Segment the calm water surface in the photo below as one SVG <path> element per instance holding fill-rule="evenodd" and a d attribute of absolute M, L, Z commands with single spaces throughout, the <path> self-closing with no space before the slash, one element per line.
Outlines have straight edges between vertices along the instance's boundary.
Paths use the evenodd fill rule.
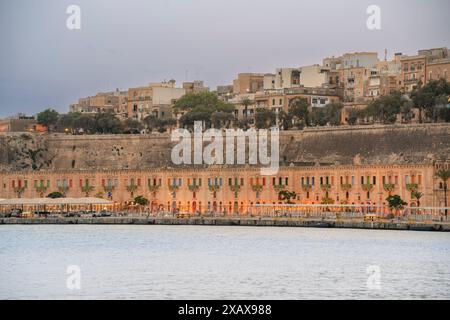
<path fill-rule="evenodd" d="M 0 299 L 87 299 L 91 298 L 106 299 L 367 299 L 421 299 L 450 298 L 450 233 L 331 229 L 226 227 L 174 226 L 38 226 L 0 226 Z M 78 265 L 81 270 L 81 290 L 68 290 L 66 283 L 68 276 L 66 272 L 69 265 Z M 368 289 L 366 267 L 375 265 L 380 268 L 380 289 Z"/>

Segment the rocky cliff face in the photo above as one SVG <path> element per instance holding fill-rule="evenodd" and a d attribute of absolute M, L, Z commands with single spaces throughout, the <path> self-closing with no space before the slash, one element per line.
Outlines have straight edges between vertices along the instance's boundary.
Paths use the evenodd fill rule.
<path fill-rule="evenodd" d="M 281 132 L 280 141 L 280 157 L 281 165 L 309 166 L 320 165 L 379 164 L 431 163 L 437 160 L 450 161 L 450 124 L 445 124 L 431 125 L 358 127 L 350 127 L 334 129 L 312 129 L 301 131 L 289 131 Z M 145 169 L 167 167 L 175 167 L 171 160 L 171 150 L 175 143 L 171 142 L 169 134 L 157 134 L 145 136 L 112 135 L 92 136 L 43 135 L 16 134 L 12 135 L 0 135 L 0 171 L 59 170 L 86 170 Z"/>

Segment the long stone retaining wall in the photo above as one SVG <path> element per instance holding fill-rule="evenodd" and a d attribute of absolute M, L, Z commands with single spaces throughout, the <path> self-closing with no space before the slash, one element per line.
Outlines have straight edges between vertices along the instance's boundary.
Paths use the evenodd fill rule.
<path fill-rule="evenodd" d="M 450 232 L 450 223 L 428 222 L 427 223 L 396 221 L 384 222 L 373 222 L 357 220 L 352 221 L 346 220 L 319 220 L 315 219 L 253 218 L 212 218 L 208 217 L 186 218 L 148 218 L 112 217 L 110 218 L 34 218 L 30 219 L 22 218 L 0 218 L 0 225 L 192 225 L 215 226 L 236 226 L 259 227 L 305 227 L 328 228 L 366 229 L 383 230 L 400 230 L 423 231 L 437 231 Z"/>
<path fill-rule="evenodd" d="M 282 166 L 353 165 L 407 164 L 430 163 L 450 160 L 450 124 L 436 124 L 357 126 L 350 126 L 323 128 L 309 128 L 305 130 L 280 131 L 280 160 Z M 171 158 L 171 149 L 177 142 L 171 142 L 170 135 L 154 133 L 147 135 L 96 135 L 76 136 L 61 134 L 0 134 L 0 172 L 42 170 L 127 170 L 174 167 Z"/>

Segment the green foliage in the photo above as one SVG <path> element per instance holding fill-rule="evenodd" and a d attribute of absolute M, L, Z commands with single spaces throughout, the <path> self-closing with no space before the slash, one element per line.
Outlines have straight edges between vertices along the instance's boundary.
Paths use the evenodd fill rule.
<path fill-rule="evenodd" d="M 21 199 L 22 194 L 26 191 L 26 187 L 15 187 L 14 189 L 14 193 L 16 193 L 19 199 L 20 197 Z"/>
<path fill-rule="evenodd" d="M 247 118 L 248 116 L 248 107 L 253 104 L 253 101 L 248 98 L 246 98 L 242 100 L 241 103 L 244 107 L 244 117 Z"/>
<path fill-rule="evenodd" d="M 402 105 L 406 103 L 406 100 L 402 96 L 400 92 L 397 92 L 381 97 L 371 102 L 364 111 L 364 116 L 371 118 L 376 121 L 386 124 L 390 124 L 395 123 L 397 119 L 397 114 L 401 112 Z"/>
<path fill-rule="evenodd" d="M 83 186 L 82 185 L 82 189 L 81 187 L 83 193 L 85 193 L 86 197 L 88 197 L 90 193 L 94 190 L 94 187 L 87 184 Z"/>
<path fill-rule="evenodd" d="M 235 117 L 233 113 L 225 112 L 221 111 L 217 111 L 211 114 L 211 122 L 214 126 L 216 128 L 230 127 L 231 123 L 235 120 Z"/>
<path fill-rule="evenodd" d="M 334 200 L 331 198 L 327 196 L 326 196 L 322 198 L 321 204 L 334 204 Z"/>
<path fill-rule="evenodd" d="M 119 119 L 112 113 L 106 112 L 108 113 L 98 113 L 94 116 L 95 124 L 95 132 L 102 134 L 117 134 L 122 133 L 122 125 Z"/>
<path fill-rule="evenodd" d="M 71 113 L 60 115 L 57 122 L 57 127 L 60 132 L 66 132 L 66 128 L 70 133 L 77 133 L 81 132 L 89 134 L 94 134 L 98 133 L 103 134 L 119 134 L 124 132 L 129 133 L 136 133 L 137 130 L 143 126 L 136 120 L 128 119 L 122 124 L 118 118 L 113 113 L 109 112 L 92 115 L 75 112 L 76 113 Z"/>
<path fill-rule="evenodd" d="M 293 127 L 293 116 L 289 113 L 284 112 L 286 111 L 281 111 L 279 114 L 279 116 L 280 126 L 285 129 L 289 129 Z M 301 120 L 300 125 L 305 121 L 303 120 Z"/>
<path fill-rule="evenodd" d="M 450 169 L 446 170 L 444 169 L 440 169 L 436 174 L 437 177 L 441 179 L 444 184 L 448 183 L 447 182 L 450 178 Z"/>
<path fill-rule="evenodd" d="M 413 116 L 413 112 L 412 111 L 413 105 L 412 101 L 405 101 L 402 105 L 400 111 L 402 122 L 408 123 L 412 120 Z"/>
<path fill-rule="evenodd" d="M 412 198 L 416 199 L 417 201 L 417 205 L 420 206 L 420 199 L 425 195 L 421 192 L 417 191 L 413 191 L 411 194 Z"/>
<path fill-rule="evenodd" d="M 398 195 L 390 195 L 390 196 L 386 198 L 386 200 L 388 203 L 389 208 L 394 209 L 402 209 L 407 203 L 401 199 L 402 198 Z"/>
<path fill-rule="evenodd" d="M 134 202 L 139 205 L 142 206 L 147 206 L 149 204 L 149 200 L 142 196 L 138 196 L 134 198 Z"/>
<path fill-rule="evenodd" d="M 307 99 L 305 98 L 295 98 L 290 101 L 289 109 L 288 112 L 296 122 L 298 121 L 302 121 L 307 125 L 309 125 L 309 104 Z"/>
<path fill-rule="evenodd" d="M 254 122 L 253 119 L 249 118 L 245 118 L 243 119 L 242 119 L 237 122 L 237 126 L 242 129 L 247 130 L 248 130 L 253 123 Z"/>
<path fill-rule="evenodd" d="M 56 199 L 60 198 L 64 198 L 64 195 L 60 192 L 53 192 L 49 194 L 48 193 L 47 198 Z"/>
<path fill-rule="evenodd" d="M 59 113 L 53 109 L 47 109 L 37 114 L 37 120 L 38 124 L 45 125 L 43 126 L 47 127 L 48 131 L 51 131 L 56 125 L 58 121 Z"/>
<path fill-rule="evenodd" d="M 337 126 L 341 124 L 341 113 L 343 106 L 341 103 L 331 103 L 323 107 L 313 107 L 310 116 L 310 120 L 311 124 L 318 126 L 323 126 L 328 125 Z"/>
<path fill-rule="evenodd" d="M 275 125 L 276 123 L 276 115 L 274 111 L 268 109 L 260 108 L 256 110 L 255 119 L 255 124 L 258 129 L 267 129 Z"/>
<path fill-rule="evenodd" d="M 180 119 L 180 124 L 185 127 L 193 127 L 195 121 L 201 121 L 205 123 L 207 128 L 212 126 L 212 115 L 216 112 L 215 121 L 221 121 L 217 119 L 223 119 L 223 113 L 234 114 L 234 106 L 230 104 L 220 100 L 216 94 L 207 92 L 203 92 L 201 93 L 193 93 L 187 94 L 182 97 L 175 103 L 174 110 L 175 113 L 180 112 L 186 112 Z"/>
<path fill-rule="evenodd" d="M 357 122 L 360 117 L 361 119 L 361 112 L 359 110 L 355 109 L 351 109 L 348 114 L 347 121 L 349 125 L 355 125 Z"/>
<path fill-rule="evenodd" d="M 177 121 L 174 119 L 168 118 L 170 119 L 162 119 L 158 118 L 154 115 L 149 115 L 144 119 L 144 123 L 147 128 L 151 131 L 156 130 L 162 133 L 166 131 L 168 127 L 173 126 L 177 124 Z"/>
<path fill-rule="evenodd" d="M 287 190 L 281 190 L 280 192 L 279 190 L 278 196 L 280 200 L 284 201 L 288 204 L 292 204 L 291 199 L 296 197 L 298 195 L 294 192 L 291 192 Z"/>
<path fill-rule="evenodd" d="M 40 186 L 36 186 L 35 188 L 36 192 L 40 194 L 41 197 L 43 197 L 43 196 L 46 192 L 47 191 L 47 187 L 42 185 Z"/>
<path fill-rule="evenodd" d="M 75 113 L 71 113 L 60 115 L 57 125 L 59 131 L 64 131 L 67 129 L 72 133 L 77 133 L 81 131 L 85 133 L 96 133 L 96 128 L 94 116 L 77 112 L 73 112 Z"/>
<path fill-rule="evenodd" d="M 430 119 L 434 121 L 438 121 L 442 116 L 448 119 L 447 116 L 450 111 L 448 111 L 448 97 L 450 94 L 450 83 L 444 79 L 435 80 L 429 81 L 426 85 L 415 90 L 411 93 L 411 97 L 414 103 L 419 109 L 420 111 L 424 110 L 426 116 Z M 423 119 L 418 119 L 421 121 Z"/>
<path fill-rule="evenodd" d="M 129 185 L 126 188 L 127 191 L 131 193 L 134 193 L 138 188 L 139 187 L 135 184 L 133 183 Z"/>
<path fill-rule="evenodd" d="M 144 126 L 142 123 L 135 119 L 134 119 L 129 118 L 122 122 L 123 133 L 130 134 L 136 134 L 140 133 Z"/>
<path fill-rule="evenodd" d="M 385 189 L 387 192 L 391 192 L 395 189 L 395 185 L 391 183 L 387 183 L 383 184 L 384 191 Z"/>

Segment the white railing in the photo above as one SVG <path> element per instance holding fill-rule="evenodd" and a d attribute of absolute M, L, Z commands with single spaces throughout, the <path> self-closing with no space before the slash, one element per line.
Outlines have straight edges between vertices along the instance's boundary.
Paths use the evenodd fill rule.
<path fill-rule="evenodd" d="M 250 216 L 273 217 L 310 218 L 339 219 L 360 219 L 369 214 L 373 215 L 377 218 L 382 219 L 395 219 L 421 221 L 442 221 L 450 212 L 450 207 L 406 207 L 399 209 L 391 209 L 387 206 L 375 205 L 361 205 L 309 204 L 261 204 L 252 206 L 247 210 Z"/>

